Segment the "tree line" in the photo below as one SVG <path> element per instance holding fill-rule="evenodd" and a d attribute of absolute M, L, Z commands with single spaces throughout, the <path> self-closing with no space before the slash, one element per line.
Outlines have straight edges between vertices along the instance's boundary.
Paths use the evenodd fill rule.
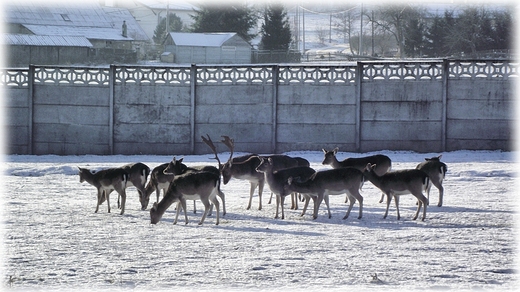
<path fill-rule="evenodd" d="M 352 54 L 381 56 L 418 57 L 470 56 L 482 51 L 501 50 L 511 50 L 513 45 L 514 29 L 514 8 L 505 6 L 463 6 L 437 14 L 432 14 L 420 5 L 399 4 L 374 6 L 363 9 L 353 5 L 346 5 L 335 7 L 336 12 L 331 13 L 331 28 L 339 39 L 350 45 Z M 248 5 L 245 1 L 223 4 L 203 3 L 192 13 L 193 24 L 187 28 L 176 14 L 171 14 L 157 25 L 153 39 L 158 44 L 162 43 L 166 34 L 166 23 L 169 23 L 169 31 L 200 32 L 235 32 L 250 43 L 255 37 L 260 36 L 259 50 L 288 50 L 295 47 L 295 28 L 290 25 L 287 9 L 282 2 L 268 2 L 259 6 Z M 258 34 L 252 33 L 260 21 L 261 27 Z"/>

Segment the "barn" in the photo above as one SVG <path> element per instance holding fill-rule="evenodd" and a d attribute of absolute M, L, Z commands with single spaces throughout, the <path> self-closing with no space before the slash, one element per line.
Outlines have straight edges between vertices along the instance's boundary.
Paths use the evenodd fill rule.
<path fill-rule="evenodd" d="M 236 33 L 187 33 L 173 32 L 168 34 L 164 42 L 164 53 L 161 60 L 181 64 L 251 64 L 251 45 Z"/>
<path fill-rule="evenodd" d="M 6 29 L 0 44 L 6 47 L 7 55 L 7 66 L 18 66 L 23 67 L 32 64 L 42 65 L 51 64 L 79 64 L 102 63 L 135 63 L 141 48 L 150 40 L 133 17 L 126 9 L 118 8 L 102 7 L 98 3 L 81 1 L 77 3 L 73 1 L 56 4 L 37 1 L 21 1 L 8 3 L 5 8 L 6 17 L 0 21 Z"/>

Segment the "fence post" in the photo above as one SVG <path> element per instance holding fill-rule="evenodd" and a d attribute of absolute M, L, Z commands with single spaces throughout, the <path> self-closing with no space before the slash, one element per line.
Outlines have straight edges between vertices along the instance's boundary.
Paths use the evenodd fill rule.
<path fill-rule="evenodd" d="M 195 103 L 196 93 L 197 71 L 196 64 L 191 64 L 190 73 L 190 103 L 191 101 L 190 108 L 190 131 L 191 135 L 190 140 L 190 144 L 191 154 L 195 154 L 195 123 L 196 105 Z"/>
<path fill-rule="evenodd" d="M 279 72 L 279 66 L 277 65 L 273 65 L 272 72 L 273 91 L 272 102 L 272 128 L 271 147 L 272 153 L 276 153 L 277 147 L 277 112 L 278 94 Z"/>
<path fill-rule="evenodd" d="M 34 105 L 34 90 L 35 70 L 35 66 L 32 64 L 29 65 L 28 78 L 28 105 L 29 109 L 28 126 L 28 148 L 27 150 L 29 155 L 33 155 L 34 153 L 33 136 L 34 138 L 33 127 Z"/>
<path fill-rule="evenodd" d="M 441 133 L 441 151 L 447 151 L 447 106 L 448 90 L 449 68 L 449 60 L 443 58 L 442 83 L 443 81 L 442 100 L 442 113 L 441 128 L 442 126 Z"/>
<path fill-rule="evenodd" d="M 114 155 L 114 116 L 115 105 L 114 107 L 115 98 L 114 96 L 115 92 L 116 74 L 116 70 L 115 65 L 111 64 L 109 70 L 109 142 L 109 151 L 110 155 Z"/>
<path fill-rule="evenodd" d="M 356 73 L 356 106 L 355 129 L 356 127 L 355 136 L 355 144 L 356 152 L 361 152 L 361 101 L 362 91 L 363 69 L 363 62 L 357 62 Z"/>

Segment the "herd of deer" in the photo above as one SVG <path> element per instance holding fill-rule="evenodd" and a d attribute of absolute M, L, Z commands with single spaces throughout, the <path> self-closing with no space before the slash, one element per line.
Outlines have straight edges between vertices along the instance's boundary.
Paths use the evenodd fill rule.
<path fill-rule="evenodd" d="M 417 211 L 412 219 L 416 220 L 422 207 L 422 220 L 425 220 L 431 185 L 435 185 L 439 191 L 438 207 L 442 206 L 444 192 L 442 182 L 447 171 L 447 165 L 440 161 L 441 156 L 428 158 L 414 169 L 391 171 L 391 159 L 384 155 L 376 155 L 358 158 L 348 158 L 339 162 L 336 156 L 338 147 L 331 151 L 323 150 L 325 157 L 322 164 L 333 166 L 330 170 L 314 171 L 306 159 L 284 155 L 261 156 L 256 154 L 251 154 L 233 158 L 234 140 L 224 135 L 222 141 L 230 150 L 230 156 L 227 162 L 222 164 L 217 154 L 216 147 L 209 136 L 201 138 L 212 150 L 218 163 L 218 167 L 206 165 L 195 167 L 189 167 L 183 163 L 183 159 L 174 159 L 170 162 L 159 165 L 152 170 L 143 163 L 135 163 L 116 168 L 105 169 L 96 172 L 83 168 L 79 168 L 80 183 L 86 181 L 97 188 L 97 203 L 95 212 L 99 211 L 99 205 L 106 201 L 110 212 L 109 194 L 115 190 L 118 194 L 118 206 L 124 215 L 126 198 L 126 188 L 133 186 L 138 190 L 142 211 L 148 207 L 150 196 L 155 190 L 157 199 L 150 211 L 151 224 L 157 224 L 165 212 L 173 203 L 177 203 L 177 210 L 174 222 L 176 225 L 180 209 L 184 210 L 186 225 L 188 221 L 186 207 L 186 200 L 201 200 L 205 209 L 198 225 L 203 223 L 207 215 L 211 214 L 214 205 L 216 209 L 216 224 L 219 224 L 220 204 L 217 197 L 222 201 L 223 216 L 226 214 L 224 194 L 221 190 L 221 176 L 225 185 L 233 178 L 250 181 L 250 195 L 247 209 L 251 208 L 253 193 L 258 187 L 259 205 L 258 209 L 262 210 L 262 194 L 265 182 L 276 196 L 276 211 L 275 218 L 279 218 L 279 210 L 281 206 L 281 218 L 284 219 L 284 200 L 287 195 L 291 195 L 293 209 L 297 209 L 297 193 L 306 200 L 301 216 L 304 215 L 311 199 L 314 203 L 313 219 L 316 219 L 321 201 L 325 201 L 330 219 L 329 196 L 345 194 L 349 207 L 343 219 L 347 219 L 355 202 L 359 201 L 359 212 L 358 219 L 362 218 L 363 198 L 359 192 L 366 179 L 382 191 L 381 203 L 386 195 L 386 210 L 383 218 L 387 217 L 390 204 L 393 197 L 397 211 L 397 219 L 400 219 L 399 206 L 399 196 L 410 193 L 418 199 Z M 164 197 L 159 201 L 161 189 Z M 427 198 L 422 194 L 426 190 Z"/>

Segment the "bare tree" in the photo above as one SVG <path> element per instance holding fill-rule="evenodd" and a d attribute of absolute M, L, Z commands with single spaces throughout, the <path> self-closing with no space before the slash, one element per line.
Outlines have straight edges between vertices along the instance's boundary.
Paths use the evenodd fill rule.
<path fill-rule="evenodd" d="M 400 56 L 402 58 L 406 57 L 405 52 L 405 32 L 406 26 L 409 20 L 414 19 L 421 18 L 424 13 L 422 8 L 414 7 L 407 4 L 395 4 L 393 5 L 389 5 L 381 6 L 375 9 L 374 18 L 369 14 L 365 14 L 377 27 L 392 34 L 394 37 L 398 45 Z"/>

